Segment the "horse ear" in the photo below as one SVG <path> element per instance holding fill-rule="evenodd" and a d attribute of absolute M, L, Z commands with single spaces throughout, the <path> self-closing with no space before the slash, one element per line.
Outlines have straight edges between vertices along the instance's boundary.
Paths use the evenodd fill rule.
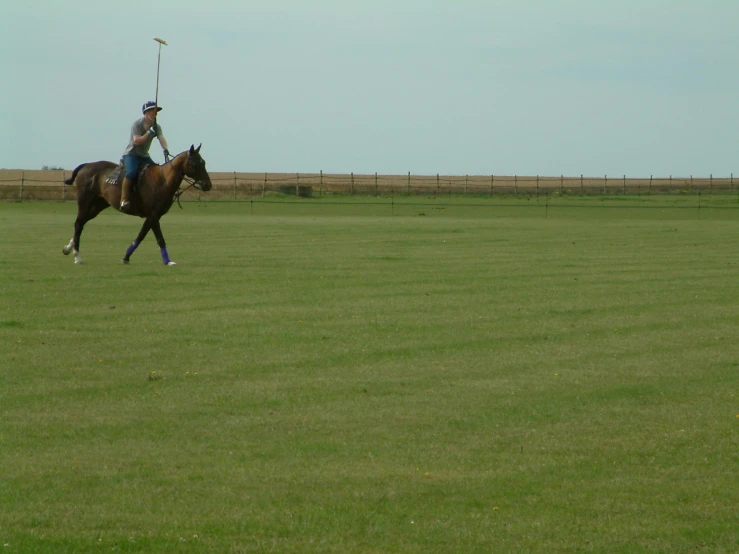
<path fill-rule="evenodd" d="M 195 145 L 191 145 L 190 150 L 189 148 L 190 153 L 193 153 L 195 151 L 194 146 Z"/>
<path fill-rule="evenodd" d="M 195 149 L 195 152 L 199 153 L 200 149 L 201 149 L 202 143 L 196 148 L 198 149 Z"/>

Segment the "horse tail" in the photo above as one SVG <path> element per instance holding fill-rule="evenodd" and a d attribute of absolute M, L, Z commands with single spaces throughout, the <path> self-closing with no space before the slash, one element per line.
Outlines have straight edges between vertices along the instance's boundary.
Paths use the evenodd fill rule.
<path fill-rule="evenodd" d="M 82 163 L 74 169 L 72 176 L 68 179 L 63 182 L 67 185 L 72 185 L 78 173 L 87 163 Z"/>

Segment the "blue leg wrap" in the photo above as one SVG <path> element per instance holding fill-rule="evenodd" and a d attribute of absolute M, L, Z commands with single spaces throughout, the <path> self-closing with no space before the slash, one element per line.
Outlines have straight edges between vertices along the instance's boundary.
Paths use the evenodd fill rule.
<path fill-rule="evenodd" d="M 138 240 L 134 240 L 130 246 L 128 248 L 126 252 L 126 257 L 130 257 L 137 248 L 138 247 L 140 243 Z"/>

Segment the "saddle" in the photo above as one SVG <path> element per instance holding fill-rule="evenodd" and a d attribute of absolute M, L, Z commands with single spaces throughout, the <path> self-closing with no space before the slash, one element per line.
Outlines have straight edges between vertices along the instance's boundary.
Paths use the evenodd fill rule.
<path fill-rule="evenodd" d="M 113 169 L 106 179 L 106 183 L 114 186 L 121 187 L 125 174 L 125 166 L 123 160 L 121 159 L 118 166 Z M 132 189 L 136 189 L 139 181 L 146 170 L 151 164 L 145 163 L 139 167 L 136 180 L 133 185 Z"/>

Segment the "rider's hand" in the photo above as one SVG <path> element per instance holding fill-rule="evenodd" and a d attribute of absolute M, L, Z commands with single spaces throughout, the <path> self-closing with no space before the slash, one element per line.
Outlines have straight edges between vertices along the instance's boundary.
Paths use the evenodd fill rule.
<path fill-rule="evenodd" d="M 167 160 L 168 160 L 170 156 L 169 150 L 165 148 L 164 150 L 163 148 L 163 153 L 166 161 Z"/>
<path fill-rule="evenodd" d="M 157 135 L 157 124 L 155 123 L 153 123 L 147 132 L 152 135 L 155 136 Z"/>

